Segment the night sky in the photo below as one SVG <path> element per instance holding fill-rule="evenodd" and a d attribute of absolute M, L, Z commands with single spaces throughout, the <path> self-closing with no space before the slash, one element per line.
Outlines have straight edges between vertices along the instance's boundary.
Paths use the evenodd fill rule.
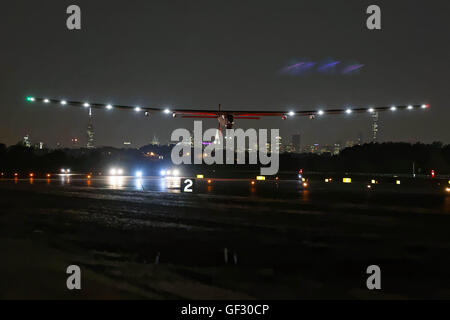
<path fill-rule="evenodd" d="M 288 108 L 297 110 L 324 107 L 333 107 L 431 103 L 431 110 L 380 113 L 379 141 L 436 142 L 450 143 L 449 75 L 450 69 L 450 54 L 449 27 L 450 1 L 364 1 L 358 0 L 296 1 L 169 1 L 19 1 L 2 2 L 0 10 L 1 29 L 0 74 L 0 143 L 15 144 L 27 133 L 33 142 L 42 141 L 53 148 L 58 141 L 68 147 L 73 136 L 86 143 L 87 111 L 78 108 L 25 103 L 26 95 L 117 104 L 187 108 L 216 107 L 219 103 L 226 109 L 282 110 Z M 132 141 L 134 147 L 148 144 L 156 134 L 162 142 L 167 142 L 172 131 L 177 128 L 193 128 L 192 119 L 175 119 L 163 114 L 147 118 L 132 112 L 95 110 L 94 119 L 96 145 L 123 146 L 123 141 Z M 279 128 L 285 139 L 294 133 L 302 134 L 302 145 L 314 143 L 329 144 L 354 140 L 361 135 L 365 141 L 370 140 L 371 120 L 369 114 L 330 116 L 314 120 L 299 117 L 292 119 L 237 120 L 235 127 Z M 323 74 L 314 71 L 296 75 L 281 74 L 281 69 L 302 59 L 313 61 L 333 60 L 364 65 L 356 74 Z M 366 7 L 377 3 L 382 9 L 382 31 L 369 31 L 366 27 Z M 69 31 L 66 27 L 66 8 L 71 4 L 80 5 L 82 12 L 82 31 Z M 206 119 L 203 127 L 217 127 L 217 120 Z"/>

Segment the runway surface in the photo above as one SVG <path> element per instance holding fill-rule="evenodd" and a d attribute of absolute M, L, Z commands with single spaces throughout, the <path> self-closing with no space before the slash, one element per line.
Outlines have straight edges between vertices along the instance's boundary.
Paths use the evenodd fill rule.
<path fill-rule="evenodd" d="M 145 298 L 156 299 L 179 298 L 201 299 L 228 298 L 300 299 L 317 298 L 450 298 L 450 279 L 447 275 L 450 265 L 450 196 L 437 187 L 379 185 L 369 190 L 364 183 L 343 184 L 312 181 L 305 190 L 299 181 L 256 181 L 253 186 L 250 180 L 205 179 L 196 182 L 193 195 L 180 192 L 178 178 L 149 177 L 138 179 L 131 177 L 58 177 L 50 179 L 0 179 L 0 247 L 4 258 L 0 270 L 4 277 L 0 285 L 0 296 L 8 298 Z M 65 268 L 70 264 L 78 264 L 84 271 L 82 292 L 68 291 L 65 286 L 66 277 Z M 382 269 L 382 291 L 369 291 L 366 286 L 366 268 L 374 263 Z"/>

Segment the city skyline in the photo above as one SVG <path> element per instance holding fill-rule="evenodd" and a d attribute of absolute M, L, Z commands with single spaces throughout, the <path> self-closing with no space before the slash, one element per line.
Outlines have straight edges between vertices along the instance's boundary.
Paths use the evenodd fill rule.
<path fill-rule="evenodd" d="M 333 142 L 323 143 L 314 142 L 307 144 L 301 144 L 302 139 L 300 133 L 296 133 L 289 136 L 277 136 L 278 150 L 282 153 L 318 153 L 316 154 L 329 153 L 336 156 L 341 151 L 346 148 L 373 142 L 380 143 L 385 143 L 378 141 L 366 141 L 361 138 L 361 133 L 358 133 L 358 137 L 354 139 L 338 140 Z M 28 134 L 24 136 L 22 140 L 20 140 L 15 144 L 20 144 L 26 147 L 33 147 L 36 149 L 60 149 L 83 149 L 106 148 L 140 149 L 149 146 L 173 146 L 178 142 L 174 141 L 161 141 L 155 133 L 152 137 L 150 141 L 141 145 L 137 145 L 130 140 L 124 140 L 119 146 L 107 145 L 94 145 L 94 141 L 92 135 L 90 135 L 92 129 L 92 125 L 90 122 L 88 125 L 86 144 L 83 144 L 83 140 L 76 137 L 71 138 L 70 143 L 65 145 L 59 141 L 54 147 L 42 141 L 34 141 Z M 407 143 L 422 143 L 419 141 L 411 142 L 400 141 Z M 267 149 L 270 150 L 270 143 L 267 143 Z M 433 141 L 437 143 L 442 141 Z M 251 147 L 247 145 L 247 149 Z"/>

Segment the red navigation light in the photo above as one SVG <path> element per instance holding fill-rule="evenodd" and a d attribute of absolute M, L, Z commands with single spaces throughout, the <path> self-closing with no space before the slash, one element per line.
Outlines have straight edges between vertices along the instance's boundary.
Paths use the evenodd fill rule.
<path fill-rule="evenodd" d="M 299 174 L 303 174 L 303 169 L 300 169 L 299 172 Z"/>
<path fill-rule="evenodd" d="M 435 170 L 431 170 L 431 174 L 432 178 L 435 178 Z"/>

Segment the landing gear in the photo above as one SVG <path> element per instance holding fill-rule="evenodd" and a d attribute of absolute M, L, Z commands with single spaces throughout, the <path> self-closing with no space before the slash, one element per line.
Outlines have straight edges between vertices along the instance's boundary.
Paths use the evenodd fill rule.
<path fill-rule="evenodd" d="M 232 115 L 226 115 L 227 120 L 226 127 L 228 129 L 232 129 L 234 122 L 234 116 Z"/>
<path fill-rule="evenodd" d="M 219 125 L 219 129 L 220 127 L 224 127 L 227 129 L 232 129 L 234 124 L 234 117 L 232 114 L 228 114 L 224 113 L 224 114 L 219 115 L 218 119 Z"/>

